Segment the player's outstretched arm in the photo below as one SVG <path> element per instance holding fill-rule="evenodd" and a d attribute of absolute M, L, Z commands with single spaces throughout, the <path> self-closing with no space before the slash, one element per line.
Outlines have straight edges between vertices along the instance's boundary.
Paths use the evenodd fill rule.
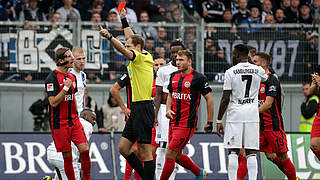
<path fill-rule="evenodd" d="M 71 86 L 72 83 L 70 79 L 68 78 L 67 78 L 63 80 L 64 88 L 55 96 L 51 96 L 48 98 L 49 102 L 52 107 L 56 107 L 61 103 L 65 96 Z"/>
<path fill-rule="evenodd" d="M 205 133 L 211 133 L 213 129 L 213 123 L 214 107 L 214 103 L 211 93 L 207 93 L 204 97 L 206 99 L 207 107 L 208 118 L 207 123 L 204 128 Z"/>
<path fill-rule="evenodd" d="M 124 29 L 124 32 L 126 40 L 132 35 L 134 35 L 134 33 L 129 25 L 127 21 L 126 16 L 127 15 L 126 12 L 125 8 L 122 8 L 121 12 L 120 10 L 120 17 L 123 29 Z"/>
<path fill-rule="evenodd" d="M 102 36 L 108 39 L 113 46 L 120 52 L 129 59 L 131 60 L 134 56 L 133 52 L 125 48 L 123 44 L 118 40 L 111 35 L 107 29 L 103 29 L 102 25 L 99 25 L 100 32 L 101 36 Z"/>
<path fill-rule="evenodd" d="M 111 88 L 110 91 L 111 94 L 115 99 L 124 113 L 127 118 L 129 118 L 130 114 L 130 109 L 125 106 L 120 96 L 120 93 L 119 93 L 121 89 L 121 87 L 118 83 L 117 81 Z"/>
<path fill-rule="evenodd" d="M 272 103 L 274 102 L 274 97 L 270 96 L 268 96 L 267 95 L 266 100 L 259 108 L 259 113 L 262 113 L 266 111 L 272 107 Z"/>

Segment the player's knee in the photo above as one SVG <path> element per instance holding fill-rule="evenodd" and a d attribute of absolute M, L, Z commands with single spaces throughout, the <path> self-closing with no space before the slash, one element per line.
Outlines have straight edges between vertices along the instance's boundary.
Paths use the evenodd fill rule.
<path fill-rule="evenodd" d="M 268 160 L 273 161 L 274 161 L 274 160 L 276 156 L 276 154 L 272 153 L 265 153 L 266 156 Z"/>
<path fill-rule="evenodd" d="M 278 153 L 277 155 L 278 157 L 281 162 L 286 160 L 287 158 L 288 160 L 288 156 L 286 152 L 284 153 Z"/>
<path fill-rule="evenodd" d="M 320 150 L 319 145 L 320 144 L 312 139 L 311 140 L 310 145 L 310 149 L 315 153 L 319 151 Z"/>
<path fill-rule="evenodd" d="M 126 146 L 124 146 L 120 144 L 119 143 L 118 150 L 119 152 L 122 156 L 126 157 L 130 155 L 129 152 L 130 151 L 126 148 L 124 147 Z"/>

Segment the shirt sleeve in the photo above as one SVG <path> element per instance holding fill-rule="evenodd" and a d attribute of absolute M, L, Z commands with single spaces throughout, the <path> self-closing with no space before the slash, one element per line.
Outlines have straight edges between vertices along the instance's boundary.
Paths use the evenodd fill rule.
<path fill-rule="evenodd" d="M 261 82 L 263 82 L 267 81 L 268 77 L 268 76 L 265 72 L 265 71 L 262 67 L 258 66 L 258 74 L 261 78 Z"/>
<path fill-rule="evenodd" d="M 48 94 L 48 97 L 52 96 L 56 96 L 60 91 L 59 88 L 59 84 L 56 78 L 56 77 L 53 76 L 53 74 L 51 74 L 46 78 L 45 83 L 45 89 Z"/>
<path fill-rule="evenodd" d="M 224 81 L 223 90 L 232 90 L 232 80 L 230 72 L 228 70 L 225 72 Z"/>
<path fill-rule="evenodd" d="M 131 50 L 131 51 L 133 54 L 132 60 L 131 58 L 130 61 L 135 61 L 139 55 L 140 53 L 139 52 L 135 50 Z"/>
<path fill-rule="evenodd" d="M 266 96 L 270 96 L 275 97 L 277 96 L 277 91 L 280 91 L 279 87 L 280 89 L 279 84 L 277 78 L 276 78 L 272 75 L 270 75 L 270 77 L 266 86 L 267 86 L 266 88 L 267 92 L 266 90 Z"/>
<path fill-rule="evenodd" d="M 161 69 L 161 67 L 160 67 L 157 73 L 157 74 L 155 85 L 157 86 L 159 86 L 163 87 L 164 86 L 163 71 Z"/>
<path fill-rule="evenodd" d="M 171 94 L 173 92 L 172 83 L 172 79 L 174 75 L 175 74 L 171 74 L 170 77 L 169 84 L 167 88 Z"/>
<path fill-rule="evenodd" d="M 212 91 L 212 89 L 210 88 L 208 80 L 206 76 L 202 76 L 201 78 L 200 85 L 200 91 L 203 96 L 204 96 Z"/>
<path fill-rule="evenodd" d="M 130 84 L 130 80 L 128 75 L 127 74 L 123 74 L 117 81 L 117 82 L 121 88 L 122 88 Z"/>
<path fill-rule="evenodd" d="M 74 77 L 74 81 L 72 82 L 72 86 L 74 84 L 75 85 L 74 89 L 74 93 L 77 93 L 78 91 L 78 85 L 77 78 L 74 74 L 70 73 L 72 77 L 73 76 Z"/>

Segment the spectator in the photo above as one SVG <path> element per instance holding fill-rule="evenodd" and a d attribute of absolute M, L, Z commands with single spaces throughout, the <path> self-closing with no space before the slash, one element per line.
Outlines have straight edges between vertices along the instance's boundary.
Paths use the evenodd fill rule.
<path fill-rule="evenodd" d="M 265 19 L 266 16 L 270 14 L 270 15 L 274 15 L 272 11 L 272 4 L 270 0 L 265 0 L 263 1 L 262 10 L 262 14 L 261 12 L 262 19 L 262 23 L 264 23 Z"/>
<path fill-rule="evenodd" d="M 110 131 L 122 132 L 126 123 L 125 120 L 125 116 L 115 98 L 109 93 L 109 97 L 107 102 L 108 103 L 103 105 L 100 111 L 102 123 L 98 123 L 98 125 L 100 124 L 99 128 L 99 132 L 112 132 Z"/>
<path fill-rule="evenodd" d="M 168 35 L 167 31 L 165 27 L 159 27 L 158 30 L 158 39 L 156 43 L 156 46 L 154 47 L 163 47 L 165 41 L 168 40 Z"/>
<path fill-rule="evenodd" d="M 94 74 L 96 73 L 87 73 L 88 77 L 87 75 L 87 85 L 89 83 L 93 83 L 100 84 L 101 83 L 101 79 L 99 77 Z"/>
<path fill-rule="evenodd" d="M 157 32 L 156 28 L 152 26 L 134 26 L 133 29 L 135 32 L 135 33 L 140 35 L 145 39 L 149 38 L 147 37 L 152 37 L 154 39 L 158 39 Z M 149 22 L 149 16 L 147 11 L 142 11 L 139 16 L 139 21 L 142 22 L 146 23 Z"/>
<path fill-rule="evenodd" d="M 168 8 L 167 7 L 167 12 L 165 14 L 166 21 L 170 22 L 174 22 L 173 17 L 173 13 L 175 10 L 179 10 L 179 3 L 177 2 L 170 2 Z"/>
<path fill-rule="evenodd" d="M 129 3 L 132 5 L 132 9 L 136 12 L 135 13 L 139 15 L 140 14 L 144 11 L 148 11 L 147 12 L 151 20 L 152 21 L 164 19 L 161 17 L 164 15 L 165 9 L 160 6 L 162 5 L 157 6 L 150 3 L 149 0 L 136 0 Z M 166 5 L 167 7 L 167 2 Z"/>
<path fill-rule="evenodd" d="M 9 18 L 9 16 L 7 11 L 1 4 L 0 7 L 0 21 L 7 21 Z"/>
<path fill-rule="evenodd" d="M 318 112 L 319 97 L 316 95 L 311 95 L 310 92 L 310 83 L 308 82 L 304 82 L 302 85 L 302 89 L 304 96 L 300 109 L 301 109 L 301 115 L 299 131 L 302 132 L 311 132 L 312 126 L 315 116 Z"/>
<path fill-rule="evenodd" d="M 16 12 L 15 7 L 17 4 L 12 0 L 11 1 L 9 0 L 9 1 L 6 6 L 5 8 L 7 11 L 8 17 L 10 21 L 17 21 L 18 19 L 17 13 Z"/>
<path fill-rule="evenodd" d="M 29 7 L 29 3 L 28 5 L 29 0 L 21 0 L 15 7 L 15 13 L 18 17 L 20 14 L 20 13 Z"/>
<path fill-rule="evenodd" d="M 306 52 L 306 57 L 304 65 L 306 66 L 306 75 L 305 80 L 309 80 L 310 76 L 310 74 L 314 73 L 318 64 L 318 45 L 319 35 L 317 32 L 313 32 L 310 36 L 309 38 L 309 42 L 306 48 L 308 48 L 304 51 Z"/>
<path fill-rule="evenodd" d="M 58 23 L 61 22 L 61 18 L 62 18 L 60 13 L 59 12 L 55 12 L 51 21 L 54 23 Z M 60 30 L 64 28 L 63 25 L 61 25 L 53 24 L 52 27 L 52 29 L 55 29 Z"/>
<path fill-rule="evenodd" d="M 290 7 L 287 7 L 285 10 L 286 22 L 289 23 L 297 23 L 298 19 L 299 12 L 298 8 L 300 3 L 300 0 L 290 0 Z"/>
<path fill-rule="evenodd" d="M 36 131 L 41 131 L 41 129 L 44 131 L 49 131 L 49 104 L 47 92 L 44 92 L 44 99 L 39 99 L 32 104 L 29 109 L 30 112 L 32 113 L 34 121 L 34 126 L 33 130 Z"/>
<path fill-rule="evenodd" d="M 147 51 L 153 55 L 154 55 L 155 51 L 155 47 L 154 46 L 155 42 L 153 38 L 152 37 L 148 37 L 145 41 L 145 50 Z"/>
<path fill-rule="evenodd" d="M 290 7 L 290 1 L 292 0 L 282 0 L 280 6 L 282 9 L 285 9 Z"/>
<path fill-rule="evenodd" d="M 130 8 L 126 7 L 125 6 L 126 10 L 126 18 L 128 22 L 129 23 L 133 23 L 138 22 L 137 20 L 137 16 L 134 10 Z M 112 8 L 109 12 L 116 12 L 117 16 L 118 22 L 121 22 L 118 10 L 117 11 L 117 7 Z M 118 6 L 121 0 L 117 0 L 117 4 Z"/>
<path fill-rule="evenodd" d="M 248 24 L 249 26 L 249 28 L 244 28 L 243 30 L 252 32 L 252 33 L 257 31 L 262 29 L 260 28 L 256 28 L 258 27 L 254 28 L 250 27 L 250 24 L 262 24 L 262 22 L 260 18 L 260 10 L 258 6 L 253 5 L 252 7 L 251 5 L 250 12 L 250 17 L 247 19 L 242 21 L 241 24 Z"/>
<path fill-rule="evenodd" d="M 45 21 L 47 20 L 44 14 L 41 9 L 38 8 L 38 4 L 37 0 L 29 0 L 28 7 L 22 11 L 20 12 L 19 19 L 21 21 Z"/>
<path fill-rule="evenodd" d="M 62 22 L 73 21 L 81 20 L 81 18 L 80 14 L 78 10 L 72 7 L 73 0 L 64 0 L 64 6 L 56 10 L 58 11 L 55 12 L 59 12 L 61 14 L 61 18 Z"/>
<path fill-rule="evenodd" d="M 85 105 L 84 109 L 88 108 L 89 109 L 90 109 L 98 115 L 98 109 L 96 101 L 91 98 L 88 94 L 87 88 L 85 88 L 84 97 L 84 101 Z"/>
<path fill-rule="evenodd" d="M 112 22 L 114 23 L 118 22 L 117 15 L 117 13 L 113 11 L 110 11 L 108 14 L 108 22 Z M 120 25 L 118 26 L 110 26 L 108 27 L 112 30 L 121 31 L 122 33 L 123 29 L 122 31 L 122 26 Z M 111 33 L 114 35 L 112 31 Z"/>
<path fill-rule="evenodd" d="M 232 23 L 232 14 L 231 10 L 227 9 L 223 12 L 223 22 L 226 23 Z"/>
<path fill-rule="evenodd" d="M 237 24 L 240 24 L 242 20 L 243 20 L 247 19 L 250 15 L 249 10 L 247 8 L 247 0 L 239 0 L 239 8 L 235 13 L 233 16 L 233 22 Z"/>
<path fill-rule="evenodd" d="M 101 18 L 100 13 L 94 12 L 91 16 L 90 22 L 91 21 L 92 22 L 96 22 L 97 23 L 101 22 Z M 96 25 L 92 25 L 91 28 L 93 30 L 98 30 L 99 28 L 98 29 L 98 24 Z"/>
<path fill-rule="evenodd" d="M 320 12 L 320 0 L 313 0 L 312 4 L 311 5 L 312 12 Z"/>
<path fill-rule="evenodd" d="M 284 10 L 280 8 L 276 10 L 275 18 L 277 19 L 275 19 L 277 24 L 280 24 L 285 23 L 285 17 Z"/>
<path fill-rule="evenodd" d="M 103 9 L 103 2 L 96 0 L 92 2 L 91 8 L 89 8 L 86 12 L 85 10 L 85 15 L 83 15 L 81 14 L 83 20 L 87 21 L 91 19 L 91 18 L 94 13 L 98 13 L 100 15 L 101 19 L 107 19 L 107 15 Z"/>
<path fill-rule="evenodd" d="M 25 82 L 27 83 L 31 83 L 31 82 L 33 78 L 31 73 L 27 73 L 25 77 L 24 78 Z"/>
<path fill-rule="evenodd" d="M 225 9 L 225 7 L 223 3 L 217 0 L 205 0 L 202 4 L 202 16 L 204 17 L 205 21 L 209 23 L 212 22 L 222 22 L 222 16 Z"/>
<path fill-rule="evenodd" d="M 265 17 L 264 25 L 265 24 L 275 24 L 276 23 L 273 15 L 269 14 Z"/>
<path fill-rule="evenodd" d="M 311 7 L 310 9 L 309 5 L 305 4 L 301 4 L 300 7 L 300 11 L 298 21 L 300 23 L 309 24 L 313 24 L 313 19 L 311 15 Z"/>

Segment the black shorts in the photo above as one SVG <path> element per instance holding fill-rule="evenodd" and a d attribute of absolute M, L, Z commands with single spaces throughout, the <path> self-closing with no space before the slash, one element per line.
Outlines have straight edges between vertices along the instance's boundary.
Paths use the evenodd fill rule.
<path fill-rule="evenodd" d="M 154 107 L 152 101 L 141 101 L 137 102 L 133 102 L 132 105 L 130 116 L 127 122 L 123 131 L 122 136 L 126 138 L 132 142 L 133 143 L 137 141 L 138 143 L 143 144 L 151 144 L 152 134 L 152 129 L 154 124 L 155 116 Z"/>

